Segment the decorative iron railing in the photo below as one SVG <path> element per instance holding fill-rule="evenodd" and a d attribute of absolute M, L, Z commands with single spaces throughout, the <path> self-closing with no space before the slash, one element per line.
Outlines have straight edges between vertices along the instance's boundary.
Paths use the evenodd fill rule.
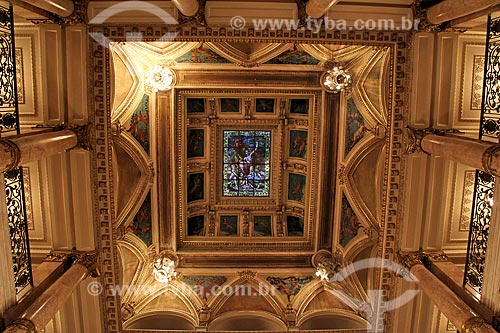
<path fill-rule="evenodd" d="M 11 249 L 13 260 L 15 287 L 18 294 L 22 292 L 27 287 L 32 284 L 32 276 L 28 235 L 28 229 L 25 206 L 23 178 L 22 168 L 4 173 L 4 177 L 7 206 L 8 223 L 10 232 L 11 245 Z M 0 136 L 20 134 L 16 74 L 14 32 L 13 13 L 12 6 L 6 7 L 0 5 Z"/>
<path fill-rule="evenodd" d="M 491 209 L 493 204 L 494 182 L 494 177 L 482 171 L 476 171 L 476 175 L 475 188 L 473 200 L 473 209 L 470 226 L 468 248 L 466 262 L 464 281 L 464 285 L 470 288 L 478 295 L 482 293 L 483 279 L 491 213 Z M 483 88 L 483 96 L 480 126 L 479 139 L 498 142 L 500 135 L 500 17 L 493 18 L 489 17 L 488 22 L 488 30 L 486 48 L 484 81 Z"/>

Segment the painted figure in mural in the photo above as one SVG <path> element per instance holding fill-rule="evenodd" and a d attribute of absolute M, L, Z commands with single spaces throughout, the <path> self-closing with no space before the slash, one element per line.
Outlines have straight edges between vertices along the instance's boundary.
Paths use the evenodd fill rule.
<path fill-rule="evenodd" d="M 134 114 L 131 120 L 131 122 L 130 127 L 128 131 L 142 144 L 145 144 L 147 140 L 148 131 L 148 127 L 149 117 L 147 113 L 137 113 L 139 114 Z"/>
<path fill-rule="evenodd" d="M 232 164 L 231 169 L 230 183 L 233 187 L 235 189 L 246 186 L 253 188 L 255 187 L 253 180 L 257 177 L 259 158 L 257 153 L 258 147 L 258 141 L 255 148 L 248 147 L 245 143 L 243 139 L 237 139 L 234 144 L 236 149 L 235 153 L 231 157 Z"/>
<path fill-rule="evenodd" d="M 290 302 L 290 296 L 297 295 L 303 286 L 312 281 L 312 277 L 302 277 L 304 278 L 292 276 L 284 278 L 276 277 L 268 277 L 267 279 L 270 283 L 272 285 L 282 293 L 286 295 Z"/>
<path fill-rule="evenodd" d="M 340 243 L 344 248 L 348 244 L 350 240 L 354 238 L 357 234 L 360 226 L 361 225 L 359 220 L 352 208 L 344 196 L 342 199 L 342 212 L 343 210 L 341 221 Z"/>

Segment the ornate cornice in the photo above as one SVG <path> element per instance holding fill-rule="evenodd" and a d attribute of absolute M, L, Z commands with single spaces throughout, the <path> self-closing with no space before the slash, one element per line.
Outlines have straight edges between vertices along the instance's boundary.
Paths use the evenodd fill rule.
<path fill-rule="evenodd" d="M 5 152 L 10 154 L 11 158 L 10 162 L 5 168 L 4 172 L 11 171 L 18 168 L 20 163 L 21 157 L 21 152 L 18 146 L 12 141 L 8 139 L 0 139 L 0 145 L 4 147 L 5 148 L 3 148 Z"/>
<path fill-rule="evenodd" d="M 31 320 L 24 318 L 18 318 L 7 327 L 7 331 L 9 328 L 13 329 L 18 329 L 15 331 L 20 331 L 30 333 L 36 333 L 37 331 L 36 326 Z"/>

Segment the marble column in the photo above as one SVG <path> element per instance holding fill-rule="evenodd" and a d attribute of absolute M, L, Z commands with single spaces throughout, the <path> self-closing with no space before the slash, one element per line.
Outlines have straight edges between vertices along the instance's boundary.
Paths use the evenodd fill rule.
<path fill-rule="evenodd" d="M 340 1 L 338 0 L 309 0 L 306 5 L 306 14 L 310 17 L 314 19 L 317 19 L 322 17 L 326 14 L 330 7 Z"/>
<path fill-rule="evenodd" d="M 172 0 L 173 4 L 177 7 L 182 14 L 189 17 L 192 16 L 196 15 L 199 9 L 199 4 L 197 0 Z"/>
<path fill-rule="evenodd" d="M 429 261 L 428 254 L 421 251 L 411 253 L 399 253 L 399 257 L 401 264 L 409 270 L 410 275 L 415 281 L 419 287 L 432 301 L 443 314 L 458 328 L 460 332 L 467 333 L 497 333 L 493 327 L 484 321 L 484 319 L 477 314 L 460 298 L 431 272 L 422 264 Z"/>
<path fill-rule="evenodd" d="M 413 153 L 422 151 L 429 154 L 438 155 L 446 159 L 472 167 L 486 172 L 492 175 L 498 176 L 500 172 L 500 144 L 497 144 L 481 140 L 477 140 L 428 129 L 422 130 L 408 129 L 408 144 L 406 150 L 407 153 Z"/>
<path fill-rule="evenodd" d="M 81 143 L 80 135 L 72 129 L 64 129 L 62 130 L 13 136 L 5 138 L 0 138 L 0 171 L 3 172 L 13 170 L 23 164 L 42 159 L 53 154 L 59 153 L 78 146 L 84 147 Z M 81 126 L 86 128 L 86 126 Z"/>
<path fill-rule="evenodd" d="M 30 305 L 18 318 L 11 323 L 4 332 L 11 333 L 38 332 L 45 328 L 45 327 L 56 314 L 73 292 L 88 275 L 97 276 L 97 252 L 92 252 L 88 253 L 84 252 L 74 252 L 69 256 L 72 256 L 73 264 L 69 269 L 37 298 Z"/>
<path fill-rule="evenodd" d="M 68 17 L 73 13 L 74 9 L 74 5 L 73 1 L 69 0 L 30 0 L 25 2 L 27 2 L 31 5 L 39 8 L 62 17 Z"/>
<path fill-rule="evenodd" d="M 440 3 L 433 6 L 427 9 L 427 17 L 428 21 L 434 24 L 439 24 L 468 15 L 478 12 L 493 6 L 498 5 L 498 0 L 469 0 L 465 1 L 449 0 L 445 0 Z"/>

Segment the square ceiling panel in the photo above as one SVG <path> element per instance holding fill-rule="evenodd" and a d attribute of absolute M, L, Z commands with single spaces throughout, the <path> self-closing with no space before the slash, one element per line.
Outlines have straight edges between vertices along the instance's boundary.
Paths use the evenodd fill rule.
<path fill-rule="evenodd" d="M 256 251 L 302 249 L 312 250 L 314 246 L 313 229 L 318 218 L 316 202 L 318 173 L 320 168 L 317 162 L 320 118 L 319 105 L 320 91 L 270 91 L 228 89 L 215 92 L 204 90 L 187 90 L 179 89 L 176 95 L 177 108 L 175 114 L 177 151 L 181 153 L 176 156 L 176 193 L 177 235 L 179 250 L 213 250 Z"/>

